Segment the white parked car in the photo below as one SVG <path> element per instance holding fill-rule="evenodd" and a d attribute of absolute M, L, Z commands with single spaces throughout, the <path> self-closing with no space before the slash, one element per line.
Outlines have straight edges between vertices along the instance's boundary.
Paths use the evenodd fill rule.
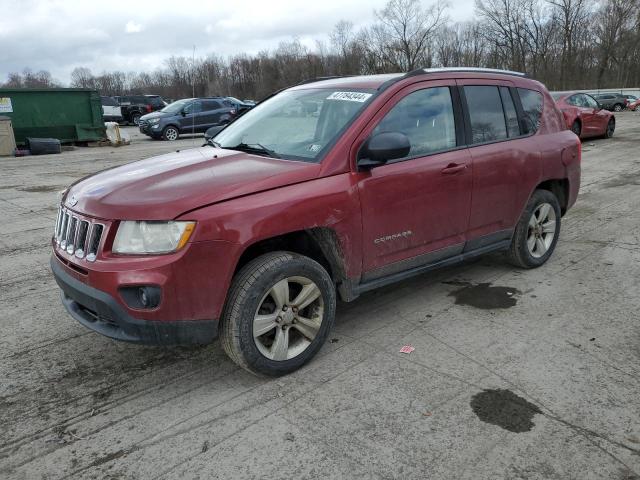
<path fill-rule="evenodd" d="M 123 119 L 121 108 L 117 101 L 113 97 L 107 96 L 101 96 L 101 100 L 103 112 L 103 120 L 106 122 L 121 122 Z"/>

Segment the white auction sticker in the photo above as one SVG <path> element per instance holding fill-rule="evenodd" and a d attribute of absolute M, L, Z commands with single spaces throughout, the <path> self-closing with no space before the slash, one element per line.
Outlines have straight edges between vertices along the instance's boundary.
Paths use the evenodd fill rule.
<path fill-rule="evenodd" d="M 363 103 L 373 95 L 369 93 L 359 92 L 334 92 L 326 98 L 329 100 L 337 100 L 358 102 Z"/>

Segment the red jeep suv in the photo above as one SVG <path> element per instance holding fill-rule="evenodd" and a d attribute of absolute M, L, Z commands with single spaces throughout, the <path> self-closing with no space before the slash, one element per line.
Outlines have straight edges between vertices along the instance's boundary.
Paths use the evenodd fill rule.
<path fill-rule="evenodd" d="M 168 344 L 208 343 L 219 336 L 226 352 L 237 363 L 253 373 L 280 375 L 293 371 L 312 358 L 322 346 L 334 322 L 337 297 L 349 302 L 365 291 L 501 249 L 518 268 L 535 268 L 548 261 L 558 240 L 561 218 L 576 201 L 580 182 L 580 145 L 543 85 L 519 73 L 484 69 L 451 69 L 422 69 L 405 74 L 320 79 L 302 83 L 272 96 L 226 127 L 205 146 L 143 160 L 96 174 L 72 185 L 63 197 L 52 241 L 51 267 L 62 292 L 62 302 L 72 316 L 87 327 L 114 339 L 143 343 Z"/>

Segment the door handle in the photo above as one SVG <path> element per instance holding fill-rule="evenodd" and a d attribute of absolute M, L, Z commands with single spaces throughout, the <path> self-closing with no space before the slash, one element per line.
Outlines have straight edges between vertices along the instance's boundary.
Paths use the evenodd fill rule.
<path fill-rule="evenodd" d="M 460 172 L 466 169 L 467 168 L 466 164 L 461 164 L 451 163 L 441 170 L 441 173 L 446 174 L 455 174 Z"/>

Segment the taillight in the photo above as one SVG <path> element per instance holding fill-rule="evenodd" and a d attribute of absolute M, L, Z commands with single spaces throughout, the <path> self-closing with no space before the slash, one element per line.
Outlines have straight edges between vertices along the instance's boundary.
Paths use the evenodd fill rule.
<path fill-rule="evenodd" d="M 152 111 L 152 106 L 150 105 L 146 105 L 147 111 L 148 112 L 152 112 L 153 110 Z"/>

